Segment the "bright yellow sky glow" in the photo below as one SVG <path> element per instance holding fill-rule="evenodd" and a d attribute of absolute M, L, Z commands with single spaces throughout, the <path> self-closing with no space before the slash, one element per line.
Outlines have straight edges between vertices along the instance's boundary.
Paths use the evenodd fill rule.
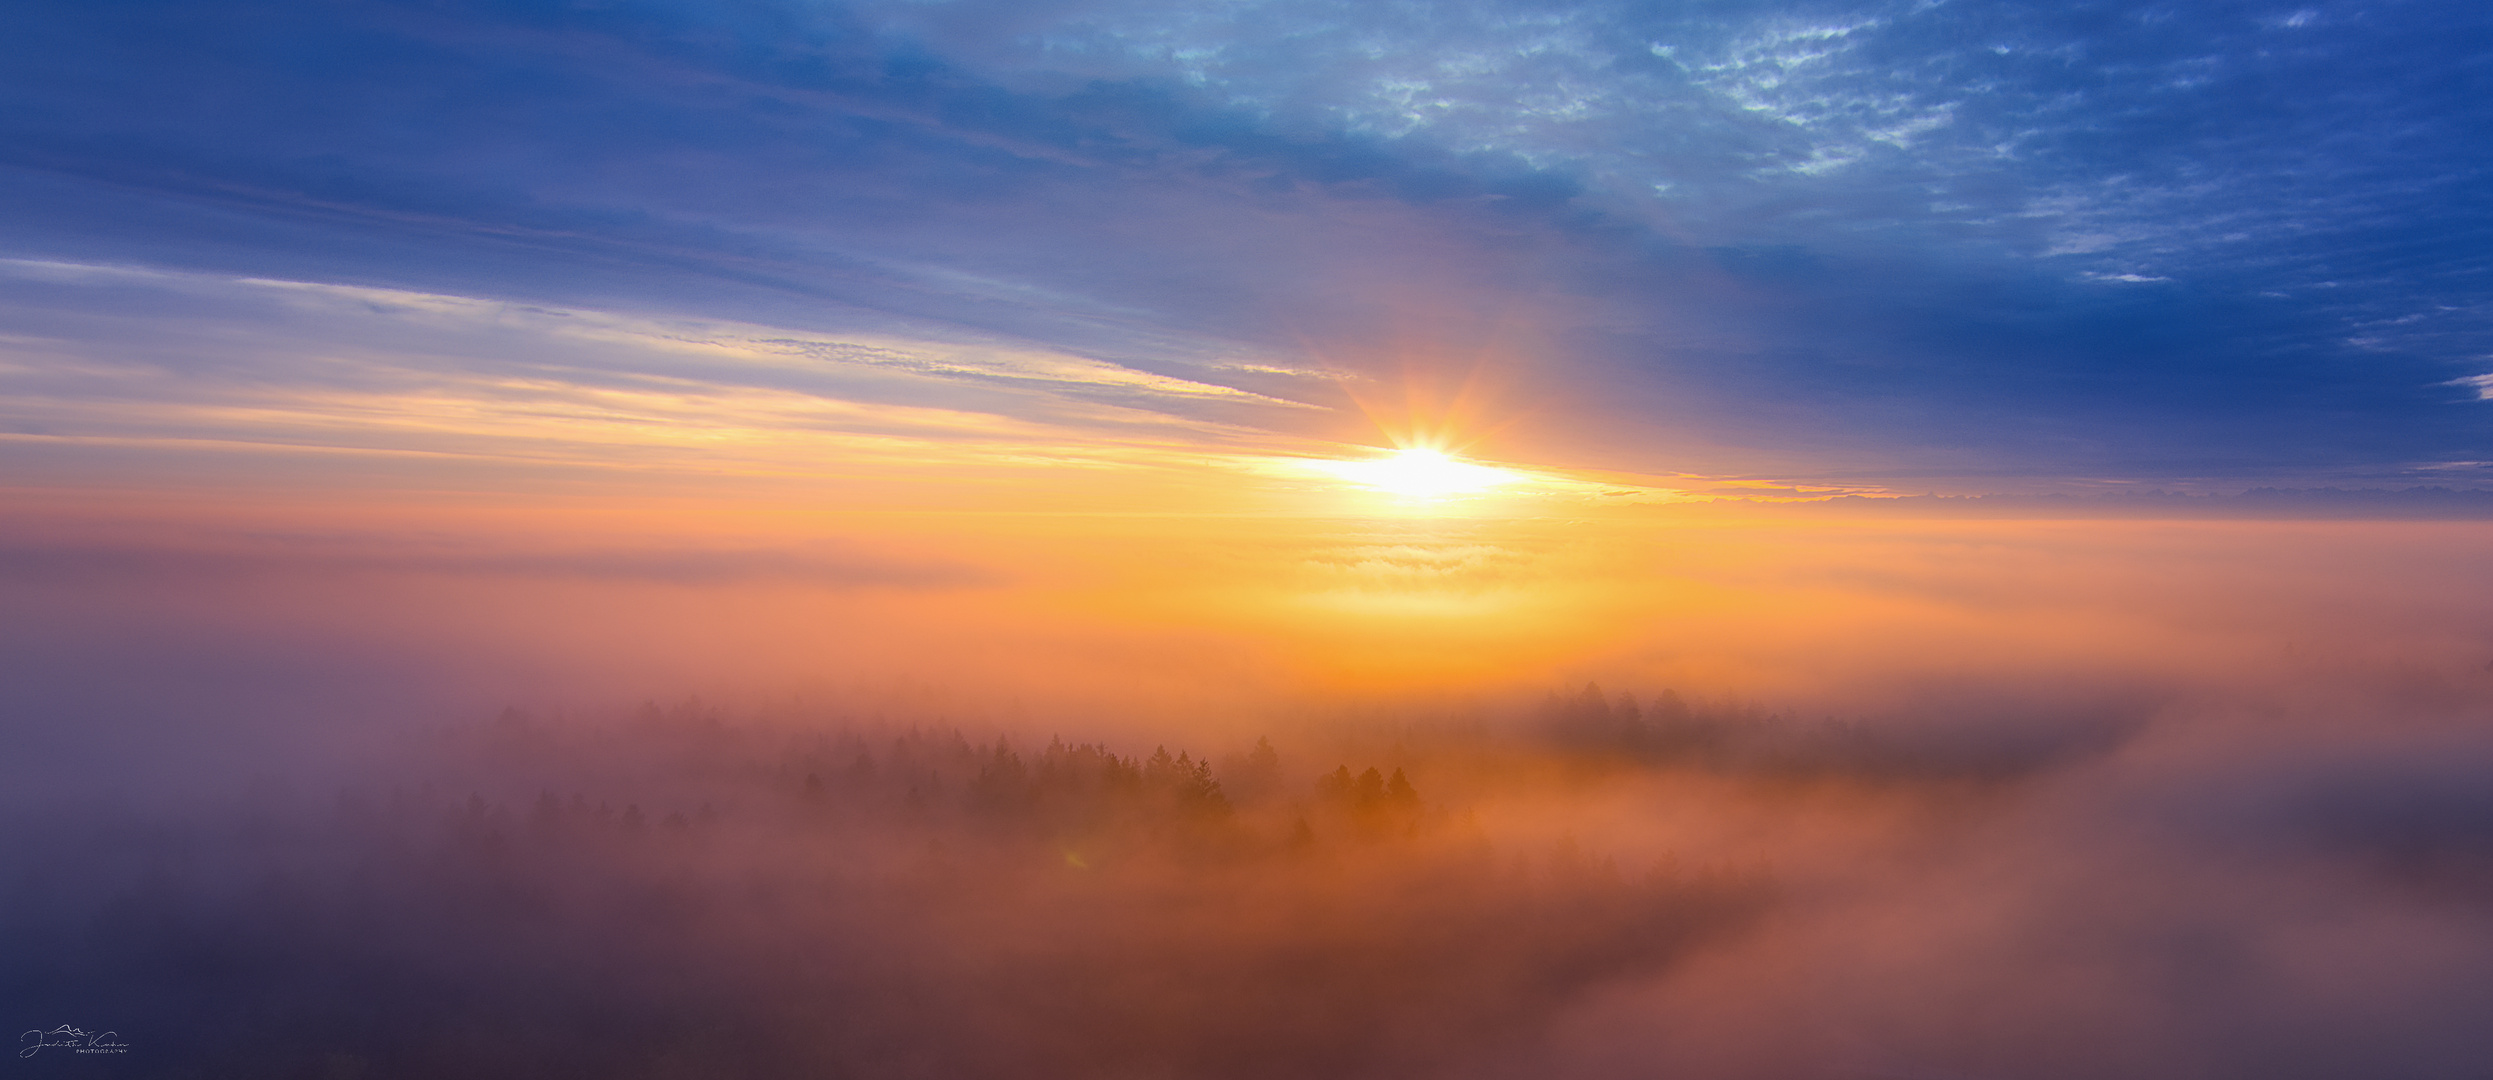
<path fill-rule="evenodd" d="M 1366 461 L 1342 461 L 1325 463 L 1324 470 L 1344 479 L 1406 498 L 1431 499 L 1479 492 L 1523 479 L 1513 471 L 1461 461 L 1433 448 L 1404 448 L 1385 458 Z"/>

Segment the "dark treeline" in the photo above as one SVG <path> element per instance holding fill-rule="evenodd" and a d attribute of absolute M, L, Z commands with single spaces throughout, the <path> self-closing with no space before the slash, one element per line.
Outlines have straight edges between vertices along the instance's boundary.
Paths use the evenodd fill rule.
<path fill-rule="evenodd" d="M 1693 704 L 1668 688 L 1643 701 L 1632 693 L 1608 694 L 1591 682 L 1575 692 L 1551 692 L 1537 709 L 1538 730 L 1554 744 L 1579 752 L 1643 763 L 1699 768 L 1732 775 L 1845 778 L 1864 781 L 2011 780 L 2115 747 L 2142 726 L 2142 709 L 2116 706 L 2046 716 L 2020 715 L 2012 723 L 1932 724 L 1899 719 L 1877 724 L 1831 718 L 1805 720 L 1744 703 Z"/>
<path fill-rule="evenodd" d="M 949 727 L 791 731 L 749 726 L 690 702 L 608 724 L 548 723 L 517 713 L 434 737 L 369 776 L 314 792 L 270 781 L 229 806 L 68 822 L 18 842 L 0 927 L 13 945 L 4 985 L 13 1014 L 117 1029 L 129 1054 L 44 1062 L 50 1074 L 186 1077 L 1204 1076 L 1229 1077 L 1439 1076 L 1528 1047 L 1546 1016 L 1606 983 L 1663 971 L 1692 949 L 1739 933 L 1772 902 L 1773 888 L 1757 869 L 1622 862 L 1577 843 L 1502 848 L 1486 840 L 1476 808 L 1431 792 L 1424 758 L 1305 762 L 1264 740 L 1210 751 L 969 737 Z"/>

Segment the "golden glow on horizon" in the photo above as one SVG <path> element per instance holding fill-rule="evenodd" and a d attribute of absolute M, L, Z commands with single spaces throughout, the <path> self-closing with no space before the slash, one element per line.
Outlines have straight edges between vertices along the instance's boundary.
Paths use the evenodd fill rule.
<path fill-rule="evenodd" d="M 1441 451 L 1425 447 L 1408 447 L 1379 460 L 1326 462 L 1322 468 L 1338 477 L 1394 495 L 1414 499 L 1432 499 L 1476 493 L 1523 479 L 1520 473 L 1459 460 Z"/>

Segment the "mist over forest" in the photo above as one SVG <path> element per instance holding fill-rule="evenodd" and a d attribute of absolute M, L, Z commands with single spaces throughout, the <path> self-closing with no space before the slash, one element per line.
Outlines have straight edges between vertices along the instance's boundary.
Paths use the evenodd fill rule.
<path fill-rule="evenodd" d="M 2207 756 L 2188 733 L 2210 722 L 2172 701 L 1959 716 L 1804 717 L 1734 700 L 1586 685 L 1505 701 L 1402 706 L 1265 736 L 1124 745 L 983 721 L 790 701 L 732 708 L 690 699 L 599 713 L 522 710 L 406 729 L 348 765 L 274 767 L 208 795 L 93 802 L 9 831 L 6 1000 L 15 1011 L 106 1016 L 147 1055 L 101 1060 L 40 1048 L 43 1075 L 340 1077 L 1045 1076 L 1367 1077 L 1939 1075 L 2090 1076 L 2466 1076 L 2479 1066 L 2493 924 L 2493 807 L 2471 780 L 2493 749 L 2470 738 L 2431 759 L 2316 760 L 2298 753 Z"/>

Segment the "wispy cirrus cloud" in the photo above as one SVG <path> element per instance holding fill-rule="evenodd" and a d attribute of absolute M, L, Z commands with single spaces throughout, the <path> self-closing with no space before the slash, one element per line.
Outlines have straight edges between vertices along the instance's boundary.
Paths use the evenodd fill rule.
<path fill-rule="evenodd" d="M 591 468 L 853 469 L 869 459 L 897 466 L 1051 455 L 1106 461 L 1139 448 L 1252 442 L 1255 415 L 1311 411 L 1310 404 L 1007 342 L 910 338 L 879 330 L 841 336 L 719 321 L 657 318 L 393 289 L 21 260 L 0 264 L 19 332 L 0 342 L 0 381 L 9 387 L 5 438 L 17 444 L 157 445 L 174 454 L 216 445 L 317 453 L 438 455 Z M 1275 370 L 1265 374 L 1321 390 L 1325 383 Z"/>

